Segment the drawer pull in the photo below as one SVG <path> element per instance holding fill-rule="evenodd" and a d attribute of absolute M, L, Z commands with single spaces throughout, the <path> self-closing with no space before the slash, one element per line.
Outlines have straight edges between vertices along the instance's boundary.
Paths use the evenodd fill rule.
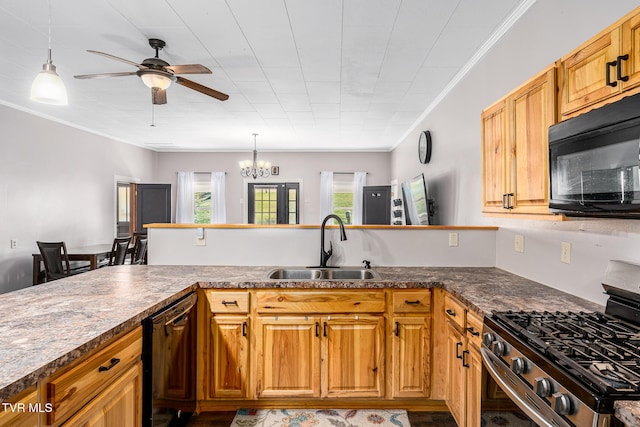
<path fill-rule="evenodd" d="M 456 316 L 456 314 L 454 310 L 450 309 L 446 309 L 446 313 L 451 316 L 454 317 Z"/>
<path fill-rule="evenodd" d="M 226 301 L 224 300 L 220 302 L 225 306 L 229 305 L 233 305 L 238 306 L 238 302 L 236 300 L 232 301 Z"/>
<path fill-rule="evenodd" d="M 120 359 L 114 357 L 112 358 L 111 358 L 109 366 L 100 366 L 98 369 L 99 372 L 109 371 L 111 369 L 120 362 Z"/>
<path fill-rule="evenodd" d="M 480 332 L 476 331 L 473 327 L 468 327 L 467 330 L 471 335 L 476 336 L 476 337 L 480 335 Z"/>
<path fill-rule="evenodd" d="M 418 305 L 420 304 L 420 300 L 413 301 L 405 300 L 405 304 L 412 305 Z"/>

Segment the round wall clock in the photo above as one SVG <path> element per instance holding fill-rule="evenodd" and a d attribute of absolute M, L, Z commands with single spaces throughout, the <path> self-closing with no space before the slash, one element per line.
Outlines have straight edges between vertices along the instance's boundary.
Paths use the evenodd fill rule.
<path fill-rule="evenodd" d="M 431 138 L 430 131 L 427 130 L 420 133 L 418 145 L 418 154 L 420 163 L 425 164 L 429 163 L 431 157 L 432 149 L 432 142 Z"/>

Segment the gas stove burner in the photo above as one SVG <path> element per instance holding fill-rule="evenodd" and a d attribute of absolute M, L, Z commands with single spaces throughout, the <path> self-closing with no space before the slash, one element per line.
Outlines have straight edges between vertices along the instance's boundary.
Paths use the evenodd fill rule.
<path fill-rule="evenodd" d="M 619 391 L 630 391 L 628 392 L 637 391 L 629 383 L 624 373 L 619 371 L 620 370 L 610 363 L 592 362 L 589 368 L 590 371 L 599 376 L 609 383 L 612 387 Z"/>

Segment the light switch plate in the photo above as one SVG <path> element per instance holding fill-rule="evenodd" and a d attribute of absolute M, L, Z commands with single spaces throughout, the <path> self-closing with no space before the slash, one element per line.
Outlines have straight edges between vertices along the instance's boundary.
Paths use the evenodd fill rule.
<path fill-rule="evenodd" d="M 458 245 L 458 237 L 459 237 L 457 232 L 450 232 L 449 235 L 449 246 L 452 247 L 457 247 Z"/>
<path fill-rule="evenodd" d="M 561 253 L 560 258 L 561 262 L 566 264 L 570 264 L 571 260 L 571 244 L 567 242 L 561 242 Z"/>
<path fill-rule="evenodd" d="M 204 238 L 200 238 L 196 237 L 196 246 L 206 246 L 206 239 Z"/>
<path fill-rule="evenodd" d="M 515 237 L 514 244 L 514 250 L 519 253 L 524 253 L 524 236 L 520 235 L 516 235 Z"/>

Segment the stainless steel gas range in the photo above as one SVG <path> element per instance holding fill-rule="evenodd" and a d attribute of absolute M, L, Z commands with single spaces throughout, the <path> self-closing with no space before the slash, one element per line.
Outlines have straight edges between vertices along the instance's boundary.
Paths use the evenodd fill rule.
<path fill-rule="evenodd" d="M 607 427 L 619 425 L 613 414 L 615 400 L 640 400 L 640 266 L 619 261 L 610 261 L 605 276 L 603 287 L 609 296 L 605 312 L 494 312 L 485 318 L 481 351 L 486 369 L 507 395 L 537 424 L 547 427 Z"/>

